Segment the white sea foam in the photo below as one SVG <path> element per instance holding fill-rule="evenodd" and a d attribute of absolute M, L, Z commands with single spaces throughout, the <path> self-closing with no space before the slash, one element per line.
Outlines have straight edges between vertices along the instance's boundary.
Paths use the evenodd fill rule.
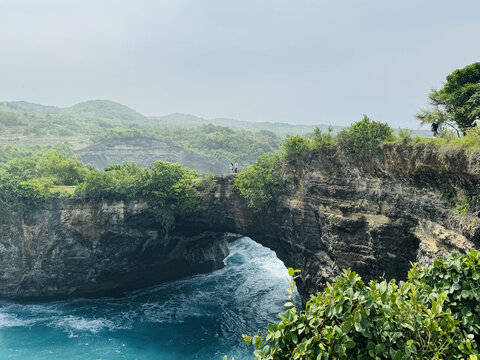
<path fill-rule="evenodd" d="M 0 329 L 15 327 L 19 327 L 28 326 L 32 325 L 35 321 L 36 320 L 27 320 L 19 319 L 16 315 L 5 313 L 0 313 Z"/>
<path fill-rule="evenodd" d="M 253 333 L 276 319 L 276 314 L 284 309 L 283 304 L 287 298 L 287 271 L 271 250 L 265 248 L 248 238 L 243 238 L 230 244 L 230 254 L 225 260 L 225 268 L 205 274 L 201 274 L 133 292 L 122 298 L 76 299 L 39 304 L 19 304 L 0 301 L 0 329 L 5 328 L 19 327 L 19 341 L 15 340 L 16 333 L 12 332 L 12 342 L 0 347 L 0 356 L 22 353 L 21 359 L 63 360 L 73 353 L 75 359 L 135 359 L 139 348 L 148 348 L 145 359 L 173 359 L 182 358 L 211 359 L 227 353 L 236 358 L 244 358 L 250 356 L 250 349 L 246 350 L 241 338 L 241 333 Z M 25 334 L 35 334 L 35 346 L 25 342 L 21 343 L 22 338 L 29 339 Z M 212 340 L 216 349 L 204 346 L 206 338 Z M 173 356 L 178 350 L 182 357 Z M 82 350 L 77 353 L 77 349 L 80 343 Z M 131 328 L 135 331 L 118 331 Z"/>
<path fill-rule="evenodd" d="M 110 331 L 115 329 L 115 324 L 110 320 L 104 318 L 94 319 L 87 319 L 83 317 L 70 316 L 62 317 L 63 318 L 57 318 L 50 322 L 49 326 L 62 329 L 68 332 L 89 332 L 95 334 L 103 330 L 110 330 Z"/>

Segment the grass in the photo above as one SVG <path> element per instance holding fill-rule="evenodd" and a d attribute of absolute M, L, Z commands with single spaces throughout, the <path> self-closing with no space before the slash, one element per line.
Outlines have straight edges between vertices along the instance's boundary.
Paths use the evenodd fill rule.
<path fill-rule="evenodd" d="M 394 137 L 390 142 L 395 142 L 406 141 L 413 144 L 434 144 L 439 147 L 446 147 L 453 148 L 462 149 L 466 150 L 470 154 L 475 152 L 480 153 L 480 128 L 473 128 L 468 130 L 466 136 L 459 138 L 448 133 L 444 137 L 432 138 L 419 137 L 409 138 Z"/>
<path fill-rule="evenodd" d="M 53 186 L 51 190 L 52 193 L 54 194 L 69 195 L 73 195 L 75 191 L 76 187 L 77 186 Z"/>

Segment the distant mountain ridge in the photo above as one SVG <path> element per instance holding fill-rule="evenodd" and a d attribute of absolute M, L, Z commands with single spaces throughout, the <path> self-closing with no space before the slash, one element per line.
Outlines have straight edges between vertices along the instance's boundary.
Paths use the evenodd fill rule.
<path fill-rule="evenodd" d="M 194 115 L 178 113 L 174 113 L 163 116 L 152 116 L 148 118 L 153 121 L 158 125 L 173 127 L 196 127 L 211 124 L 218 126 L 222 126 L 229 127 L 236 130 L 245 130 L 255 132 L 264 130 L 271 131 L 279 135 L 301 135 L 313 132 L 316 127 L 323 131 L 327 131 L 330 126 L 335 134 L 343 128 L 342 126 L 333 126 L 324 124 L 308 125 L 303 125 L 275 122 L 254 122 L 225 118 L 205 119 Z"/>
<path fill-rule="evenodd" d="M 12 101 L 8 102 L 0 102 L 0 111 L 5 111 L 25 113 L 34 114 L 56 114 L 60 112 L 61 108 L 54 106 L 43 105 L 24 101 Z"/>
<path fill-rule="evenodd" d="M 271 131 L 279 135 L 298 134 L 305 134 L 313 131 L 317 127 L 324 131 L 328 129 L 329 125 L 322 124 L 312 125 L 300 125 L 276 122 L 254 122 L 225 118 L 206 119 L 198 116 L 189 114 L 175 113 L 162 116 L 146 116 L 127 106 L 110 100 L 89 100 L 69 107 L 63 108 L 38 104 L 22 101 L 0 102 L 0 111 L 6 111 L 20 113 L 63 116 L 68 117 L 79 117 L 85 120 L 92 119 L 97 119 L 110 120 L 123 122 L 130 122 L 167 127 L 175 127 L 190 128 L 210 124 L 229 127 L 238 130 L 246 130 L 256 132 L 264 130 Z M 334 133 L 340 131 L 342 126 L 332 126 Z"/>
<path fill-rule="evenodd" d="M 158 127 L 193 128 L 210 124 L 227 127 L 236 130 L 243 130 L 257 132 L 265 130 L 270 131 L 280 136 L 293 135 L 305 135 L 313 132 L 316 126 L 325 133 L 330 127 L 335 135 L 344 127 L 322 124 L 304 125 L 276 122 L 255 122 L 225 118 L 206 119 L 195 115 L 179 113 L 175 113 L 162 116 L 146 116 L 127 106 L 110 100 L 89 100 L 66 108 L 44 105 L 23 101 L 0 102 L 0 112 L 11 112 L 21 114 L 27 113 L 32 115 L 51 116 L 61 119 L 69 120 L 78 119 L 88 122 L 92 120 L 99 121 L 107 121 L 101 125 L 110 127 L 117 126 L 141 126 L 145 125 Z M 414 134 L 418 136 L 430 136 L 429 132 L 425 130 L 414 130 Z"/>
<path fill-rule="evenodd" d="M 84 118 L 96 118 L 121 121 L 143 121 L 147 120 L 147 117 L 132 109 L 122 104 L 108 100 L 90 100 L 76 104 L 70 107 L 62 108 L 54 106 L 49 106 L 22 101 L 4 102 L 0 102 L 0 111 L 7 111 L 32 114 L 55 115 L 63 115 L 80 116 Z"/>

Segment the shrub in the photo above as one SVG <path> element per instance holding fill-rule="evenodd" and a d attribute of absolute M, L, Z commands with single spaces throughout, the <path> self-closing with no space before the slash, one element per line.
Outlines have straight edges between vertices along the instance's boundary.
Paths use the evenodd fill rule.
<path fill-rule="evenodd" d="M 341 150 L 349 157 L 355 160 L 366 161 L 380 154 L 379 145 L 382 142 L 392 137 L 392 129 L 386 124 L 374 121 L 364 115 L 363 119 L 342 130 L 337 136 L 337 142 Z"/>
<path fill-rule="evenodd" d="M 75 193 L 76 195 L 93 199 L 103 199 L 112 196 L 115 192 L 116 186 L 114 176 L 109 172 L 103 172 L 95 170 L 91 170 L 88 174 L 83 182 L 76 188 Z"/>
<path fill-rule="evenodd" d="M 399 128 L 398 131 L 398 136 L 399 136 L 401 140 L 403 140 L 407 142 L 411 142 L 412 140 L 413 131 L 411 129 L 405 128 L 406 129 Z"/>
<path fill-rule="evenodd" d="M 457 136 L 454 130 L 450 129 L 443 129 L 443 130 L 439 132 L 438 136 L 440 137 L 438 138 L 443 138 L 447 140 L 447 142 L 452 140 L 456 138 Z"/>
<path fill-rule="evenodd" d="M 446 259 L 436 259 L 432 265 L 422 270 L 415 268 L 410 271 L 409 277 L 412 282 L 423 289 L 421 293 L 424 299 L 429 292 L 445 292 L 447 295 L 444 306 L 451 311 L 454 319 L 458 321 L 458 326 L 462 333 L 466 334 L 467 339 L 466 346 L 469 348 L 476 347 L 480 342 L 480 257 L 476 250 L 471 250 L 467 255 L 461 255 L 454 253 Z"/>
<path fill-rule="evenodd" d="M 332 134 L 333 129 L 330 126 L 327 133 L 322 133 L 322 131 L 317 127 L 314 131 L 314 135 L 312 139 L 312 148 L 318 150 L 323 153 L 324 152 L 325 152 L 334 146 L 335 142 L 335 140 Z"/>
<path fill-rule="evenodd" d="M 445 260 L 436 260 L 433 265 L 422 269 L 415 265 L 409 273 L 409 281 L 398 284 L 394 281 L 371 281 L 367 286 L 356 273 L 346 270 L 319 295 L 310 298 L 304 311 L 299 311 L 294 307 L 279 315 L 282 321 L 269 325 L 265 334 L 252 337 L 245 336 L 246 342 L 253 342 L 255 349 L 255 360 L 278 359 L 390 359 L 398 360 L 429 359 L 463 359 L 476 360 L 478 353 L 477 347 L 479 326 L 480 268 L 478 253 L 472 250 L 469 254 L 460 256 L 454 254 Z"/>
<path fill-rule="evenodd" d="M 215 179 L 213 174 L 206 174 L 204 175 L 203 175 L 193 184 L 195 189 L 200 192 L 207 194 L 210 194 L 214 192 L 217 188 L 218 184 L 216 180 Z"/>
<path fill-rule="evenodd" d="M 88 171 L 84 168 L 82 163 L 75 159 L 64 156 L 53 150 L 47 150 L 40 158 L 37 164 L 37 170 L 40 175 L 46 177 L 51 177 L 56 185 L 76 185 L 82 182 Z"/>
<path fill-rule="evenodd" d="M 233 184 L 233 188 L 240 192 L 248 201 L 250 207 L 260 207 L 276 199 L 276 197 L 284 193 L 285 189 L 281 174 L 281 159 L 279 154 L 270 155 L 266 154 L 259 157 L 255 163 L 247 168 L 244 172 L 238 174 L 235 178 Z"/>
<path fill-rule="evenodd" d="M 308 154 L 311 148 L 310 140 L 306 138 L 299 136 L 294 135 L 287 138 L 283 143 L 283 156 L 287 162 L 291 164 L 295 164 L 299 162 L 304 156 Z"/>

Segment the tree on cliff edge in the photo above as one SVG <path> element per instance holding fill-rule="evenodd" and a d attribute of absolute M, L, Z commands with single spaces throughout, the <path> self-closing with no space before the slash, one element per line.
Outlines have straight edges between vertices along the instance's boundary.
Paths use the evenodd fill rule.
<path fill-rule="evenodd" d="M 446 81 L 443 87 L 439 90 L 433 88 L 429 94 L 430 104 L 433 106 L 427 110 L 422 109 L 416 116 L 423 124 L 431 123 L 435 120 L 439 120 L 441 127 L 451 127 L 457 130 L 459 129 L 463 131 L 471 125 L 476 116 L 480 116 L 480 62 L 477 62 L 460 69 L 454 71 L 446 77 Z"/>

